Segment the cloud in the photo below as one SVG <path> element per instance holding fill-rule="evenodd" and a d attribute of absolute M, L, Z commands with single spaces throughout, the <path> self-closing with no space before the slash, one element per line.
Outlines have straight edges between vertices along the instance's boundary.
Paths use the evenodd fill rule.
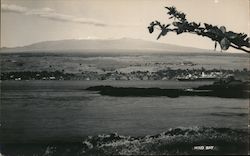
<path fill-rule="evenodd" d="M 33 9 L 29 9 L 25 7 L 20 6 L 11 4 L 12 5 L 6 4 L 2 4 L 1 7 L 1 11 L 4 12 L 10 12 L 19 13 L 28 16 L 37 16 L 41 18 L 44 18 L 57 21 L 68 22 L 79 23 L 84 24 L 88 24 L 98 26 L 108 26 L 104 22 L 97 20 L 94 19 L 77 17 L 69 15 L 56 12 L 54 9 L 49 8 Z"/>
<path fill-rule="evenodd" d="M 26 8 L 21 6 L 13 5 L 2 4 L 1 7 L 1 11 L 6 12 L 13 12 L 20 13 L 24 13 L 28 10 Z"/>

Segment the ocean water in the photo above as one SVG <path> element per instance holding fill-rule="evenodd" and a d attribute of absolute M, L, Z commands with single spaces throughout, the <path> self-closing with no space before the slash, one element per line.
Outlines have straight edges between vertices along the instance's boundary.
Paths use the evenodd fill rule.
<path fill-rule="evenodd" d="M 232 152 L 237 153 L 247 153 L 248 147 L 248 136 L 247 132 L 248 124 L 248 117 L 249 99 L 234 99 L 211 97 L 185 96 L 176 98 L 162 97 L 120 97 L 102 96 L 95 92 L 85 90 L 87 87 L 99 85 L 106 85 L 128 87 L 141 87 L 145 88 L 149 87 L 172 88 L 189 88 L 212 82 L 189 82 L 167 81 L 1 81 L 1 114 L 0 118 L 1 124 L 0 135 L 1 149 L 1 153 L 7 155 L 30 155 L 34 154 L 39 155 L 73 155 L 94 155 L 98 154 L 102 155 L 119 154 L 185 154 L 198 152 L 191 149 L 196 145 L 213 145 L 216 149 L 222 153 Z"/>

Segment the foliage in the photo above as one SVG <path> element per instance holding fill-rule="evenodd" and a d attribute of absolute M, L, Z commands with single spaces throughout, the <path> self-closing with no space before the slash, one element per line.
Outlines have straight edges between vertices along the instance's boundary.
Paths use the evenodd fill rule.
<path fill-rule="evenodd" d="M 200 36 L 207 37 L 214 41 L 215 41 L 215 48 L 216 50 L 217 42 L 219 43 L 222 50 L 228 50 L 229 47 L 232 47 L 241 50 L 245 52 L 250 53 L 249 49 L 250 47 L 250 38 L 246 36 L 248 35 L 247 34 L 241 33 L 236 33 L 232 31 L 227 31 L 224 25 L 220 27 L 205 23 L 204 24 L 193 22 L 189 22 L 186 18 L 186 14 L 181 12 L 177 11 L 175 7 L 164 7 L 168 10 L 167 14 L 171 17 L 168 18 L 175 20 L 170 24 L 163 24 L 158 21 L 152 21 L 148 27 L 149 33 L 153 33 L 155 29 L 160 29 L 161 31 L 157 38 L 158 39 L 162 36 L 166 36 L 168 32 L 174 32 L 178 35 L 186 32 L 188 33 L 192 33 Z"/>

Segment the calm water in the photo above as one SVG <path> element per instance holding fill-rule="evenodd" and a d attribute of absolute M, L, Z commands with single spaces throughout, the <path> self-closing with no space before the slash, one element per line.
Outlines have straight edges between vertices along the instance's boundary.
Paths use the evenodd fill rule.
<path fill-rule="evenodd" d="M 209 97 L 181 97 L 177 98 L 159 97 L 118 97 L 102 96 L 94 92 L 83 90 L 88 86 L 103 85 L 143 87 L 180 88 L 188 88 L 210 83 L 208 82 L 188 82 L 166 81 L 68 81 L 2 81 L 1 84 L 1 142 L 26 142 L 41 141 L 48 142 L 57 140 L 64 141 L 81 141 L 82 138 L 89 135 L 96 135 L 106 133 L 116 132 L 123 135 L 142 136 L 160 133 L 170 128 L 183 127 L 203 126 L 208 127 L 222 127 L 246 129 L 248 121 L 248 110 L 249 100 L 245 99 L 232 99 Z"/>

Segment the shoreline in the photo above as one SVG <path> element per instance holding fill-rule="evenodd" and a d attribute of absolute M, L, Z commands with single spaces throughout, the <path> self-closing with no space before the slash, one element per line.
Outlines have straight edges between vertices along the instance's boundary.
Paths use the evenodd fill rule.
<path fill-rule="evenodd" d="M 15 81 L 24 80 L 110 80 L 114 81 L 121 80 L 138 80 L 142 81 L 147 80 L 168 80 L 191 81 L 215 81 L 219 79 L 227 77 L 229 75 L 234 75 L 235 78 L 243 80 L 248 82 L 249 78 L 250 70 L 245 69 L 241 70 L 212 69 L 208 70 L 203 68 L 197 69 L 190 69 L 192 70 L 184 69 L 177 69 L 167 68 L 159 70 L 153 72 L 148 70 L 144 71 L 137 70 L 137 71 L 126 72 L 116 71 L 118 70 L 110 71 L 104 71 L 100 72 L 94 71 L 85 71 L 74 73 L 65 72 L 65 70 L 54 70 L 32 71 L 2 71 L 0 79 L 3 80 L 17 80 Z"/>

